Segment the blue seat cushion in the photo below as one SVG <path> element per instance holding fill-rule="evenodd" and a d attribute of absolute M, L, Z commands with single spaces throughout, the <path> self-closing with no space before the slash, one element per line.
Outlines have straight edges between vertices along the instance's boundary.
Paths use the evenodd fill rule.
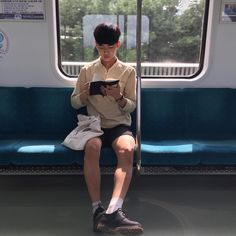
<path fill-rule="evenodd" d="M 163 141 L 155 141 L 157 142 L 149 141 L 142 141 L 141 149 L 142 151 L 142 166 L 168 165 L 236 165 L 236 140 L 206 140 L 202 141 L 194 140 L 165 140 Z"/>
<path fill-rule="evenodd" d="M 83 166 L 84 151 L 75 151 L 61 145 L 62 140 L 58 139 L 22 139 L 8 139 L 0 140 L 0 161 L 1 165 L 72 165 L 77 164 Z M 110 148 L 103 148 L 101 152 L 101 158 L 100 162 L 102 166 L 112 166 L 116 165 L 116 157 L 114 151 Z"/>

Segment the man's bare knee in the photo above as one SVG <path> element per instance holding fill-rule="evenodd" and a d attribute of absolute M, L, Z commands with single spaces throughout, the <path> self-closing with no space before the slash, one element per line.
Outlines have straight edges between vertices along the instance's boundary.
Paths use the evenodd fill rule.
<path fill-rule="evenodd" d="M 117 155 L 119 165 L 126 166 L 126 167 L 134 165 L 133 164 L 134 149 L 132 148 L 123 148 L 118 150 Z"/>
<path fill-rule="evenodd" d="M 101 140 L 98 138 L 93 138 L 89 140 L 88 140 L 85 146 L 85 156 L 92 156 L 90 155 L 96 156 L 100 156 L 100 152 L 102 144 Z"/>

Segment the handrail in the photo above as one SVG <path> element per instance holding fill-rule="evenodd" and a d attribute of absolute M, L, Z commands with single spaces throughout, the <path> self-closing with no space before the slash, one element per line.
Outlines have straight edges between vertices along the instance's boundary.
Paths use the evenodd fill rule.
<path fill-rule="evenodd" d="M 136 56 L 137 60 L 136 71 L 137 76 L 136 85 L 136 95 L 137 99 L 136 116 L 136 168 L 137 174 L 141 175 L 141 28 L 142 8 L 142 0 L 137 0 L 137 19 L 136 38 Z"/>

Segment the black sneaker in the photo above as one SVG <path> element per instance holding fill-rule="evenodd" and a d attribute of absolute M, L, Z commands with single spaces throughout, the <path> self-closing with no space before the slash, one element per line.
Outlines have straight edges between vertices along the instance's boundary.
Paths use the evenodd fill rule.
<path fill-rule="evenodd" d="M 143 233 L 143 229 L 140 223 L 133 221 L 129 220 L 125 215 L 125 213 L 121 210 L 123 209 L 118 209 L 118 210 L 112 213 L 113 214 L 108 214 L 104 213 L 100 219 L 98 223 L 97 228 L 100 232 L 108 233 L 112 233 L 131 234 L 139 234 Z"/>
<path fill-rule="evenodd" d="M 103 206 L 101 205 L 99 205 L 99 206 L 96 210 L 93 215 L 93 228 L 94 232 L 100 232 L 100 230 L 98 230 L 98 223 L 101 218 L 105 212 L 105 210 Z"/>

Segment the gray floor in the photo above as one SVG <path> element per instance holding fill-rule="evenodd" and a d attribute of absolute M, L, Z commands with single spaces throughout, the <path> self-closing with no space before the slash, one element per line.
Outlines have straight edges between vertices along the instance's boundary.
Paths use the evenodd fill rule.
<path fill-rule="evenodd" d="M 145 231 L 143 235 L 148 236 L 223 236 L 236 235 L 236 176 L 142 176 L 137 179 L 134 179 L 126 200 L 124 206 L 129 218 L 140 221 L 143 224 Z M 91 236 L 95 235 L 91 229 L 91 209 L 84 181 L 82 176 L 0 176 L 0 236 Z M 103 198 L 104 204 L 108 203 L 112 185 L 112 176 L 103 176 L 102 181 Z"/>

